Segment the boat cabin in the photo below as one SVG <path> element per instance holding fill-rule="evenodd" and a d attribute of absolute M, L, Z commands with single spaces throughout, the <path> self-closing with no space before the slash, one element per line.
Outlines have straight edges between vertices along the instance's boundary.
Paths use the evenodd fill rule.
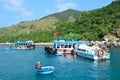
<path fill-rule="evenodd" d="M 18 41 L 17 42 L 13 42 L 11 46 L 12 49 L 35 49 L 35 46 L 32 41 L 21 41 L 23 42 Z"/>

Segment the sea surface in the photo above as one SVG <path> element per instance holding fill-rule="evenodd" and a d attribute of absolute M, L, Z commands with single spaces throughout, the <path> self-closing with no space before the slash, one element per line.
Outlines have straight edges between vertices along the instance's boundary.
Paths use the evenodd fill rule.
<path fill-rule="evenodd" d="M 6 45 L 0 45 L 0 80 L 120 80 L 120 48 L 111 48 L 110 51 L 111 55 L 111 59 L 110 60 L 102 61 L 95 61 L 84 58 L 74 55 L 75 56 L 70 55 L 62 56 L 58 56 L 52 55 L 45 53 L 44 48 L 44 46 L 36 46 L 36 49 L 34 50 L 12 50 Z M 43 67 L 44 66 L 54 66 L 55 68 L 55 69 L 54 73 L 46 75 L 41 75 L 36 72 L 35 68 L 34 64 L 35 65 L 37 61 L 40 61 Z"/>

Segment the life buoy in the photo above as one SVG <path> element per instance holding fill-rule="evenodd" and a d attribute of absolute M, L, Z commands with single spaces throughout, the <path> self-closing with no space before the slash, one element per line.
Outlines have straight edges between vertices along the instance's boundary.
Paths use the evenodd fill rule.
<path fill-rule="evenodd" d="M 105 50 L 101 49 L 96 50 L 98 51 L 98 57 L 103 57 L 104 55 L 104 51 Z M 102 51 L 102 54 L 99 52 Z"/>

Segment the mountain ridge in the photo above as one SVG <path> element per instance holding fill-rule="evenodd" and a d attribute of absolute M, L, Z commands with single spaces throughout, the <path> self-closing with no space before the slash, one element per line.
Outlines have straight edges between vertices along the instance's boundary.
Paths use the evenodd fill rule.
<path fill-rule="evenodd" d="M 5 35 L 7 35 L 9 37 L 14 37 L 14 38 L 19 36 L 19 37 L 24 34 L 28 34 L 34 32 L 47 31 L 51 31 L 55 30 L 57 22 L 58 23 L 68 21 L 74 21 L 75 17 L 74 19 L 74 16 L 79 15 L 79 11 L 71 9 L 69 9 L 62 12 L 58 12 L 53 14 L 51 14 L 42 18 L 38 20 L 26 21 L 21 21 L 21 22 L 8 27 L 2 28 L 0 29 L 0 33 L 3 33 L 3 35 L 0 35 L 0 38 L 4 36 Z M 3 39 L 5 40 L 0 40 L 0 42 L 7 41 L 7 38 Z M 12 40 L 8 40 L 8 42 L 15 41 L 15 39 L 10 39 Z M 17 40 L 22 40 L 22 38 L 18 38 Z M 66 15 L 68 16 L 66 17 L 65 17 Z M 66 14 L 70 14 L 68 15 Z"/>
<path fill-rule="evenodd" d="M 21 21 L 20 23 L 13 25 L 9 27 L 1 28 L 0 31 L 0 42 L 9 42 L 25 40 L 32 40 L 35 42 L 49 42 L 53 40 L 54 33 L 55 31 L 59 31 L 62 35 L 77 35 L 78 40 L 79 39 L 83 39 L 81 38 L 86 37 L 90 40 L 99 40 L 105 35 L 109 33 L 113 34 L 117 36 L 120 35 L 115 32 L 118 27 L 119 26 L 120 26 L 119 22 L 120 22 L 119 18 L 120 16 L 120 9 L 119 4 L 120 6 L 120 1 L 113 1 L 111 4 L 99 9 L 94 10 L 90 11 L 81 11 L 83 12 L 76 10 L 70 9 L 60 12 L 55 13 L 44 17 L 37 20 L 27 21 Z M 119 32 L 118 30 L 117 32 Z"/>

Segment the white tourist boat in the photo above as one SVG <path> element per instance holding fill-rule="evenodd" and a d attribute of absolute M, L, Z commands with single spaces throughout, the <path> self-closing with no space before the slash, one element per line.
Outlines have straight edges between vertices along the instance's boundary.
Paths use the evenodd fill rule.
<path fill-rule="evenodd" d="M 103 49 L 96 45 L 90 46 L 89 46 L 85 44 L 79 44 L 81 45 L 77 45 L 75 48 L 77 55 L 80 56 L 91 59 L 95 60 L 106 59 L 110 59 L 110 55 L 109 50 L 110 49 L 106 48 Z"/>

